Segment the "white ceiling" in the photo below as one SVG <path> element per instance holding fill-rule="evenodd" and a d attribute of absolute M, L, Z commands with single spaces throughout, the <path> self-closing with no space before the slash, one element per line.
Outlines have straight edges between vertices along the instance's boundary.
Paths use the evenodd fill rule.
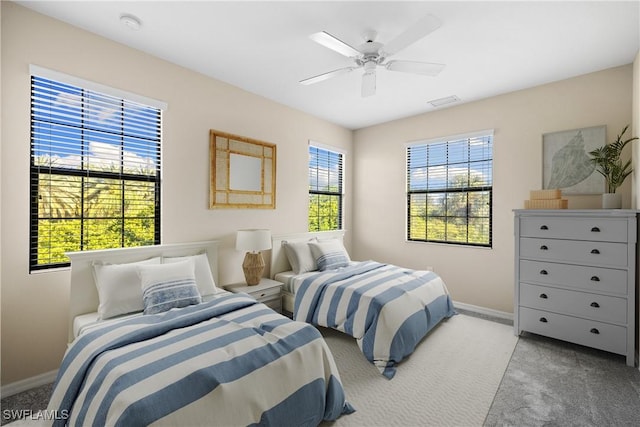
<path fill-rule="evenodd" d="M 21 5 L 116 41 L 345 127 L 354 129 L 434 110 L 428 101 L 453 95 L 461 99 L 455 105 L 633 62 L 640 45 L 640 1 L 498 2 L 473 1 L 413 2 L 389 1 L 316 2 L 180 1 L 16 1 Z M 378 69 L 376 95 L 364 98 L 360 96 L 361 69 L 309 86 L 298 84 L 299 80 L 353 64 L 349 59 L 312 41 L 308 35 L 324 30 L 357 48 L 363 42 L 366 31 L 376 30 L 378 42 L 387 43 L 427 13 L 433 14 L 443 22 L 440 28 L 392 57 L 398 59 L 443 63 L 447 66 L 436 78 Z M 133 31 L 119 22 L 121 14 L 133 14 L 143 23 L 139 31 Z"/>

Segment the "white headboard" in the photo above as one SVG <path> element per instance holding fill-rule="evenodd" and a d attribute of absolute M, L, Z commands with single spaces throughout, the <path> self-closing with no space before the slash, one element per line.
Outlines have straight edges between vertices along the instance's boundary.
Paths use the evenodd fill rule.
<path fill-rule="evenodd" d="M 69 341 L 73 340 L 73 321 L 75 317 L 82 314 L 96 312 L 99 305 L 99 299 L 93 273 L 93 262 L 98 262 L 114 264 L 126 263 L 144 260 L 152 257 L 165 256 L 169 257 L 195 255 L 206 252 L 214 280 L 218 284 L 218 241 L 205 241 L 198 242 L 168 244 L 148 246 L 86 251 L 72 252 L 67 253 L 71 261 L 70 300 L 69 321 Z"/>
<path fill-rule="evenodd" d="M 290 271 L 291 267 L 285 253 L 282 243 L 286 242 L 307 241 L 313 238 L 317 238 L 318 240 L 333 239 L 343 239 L 345 234 L 345 230 L 338 230 L 336 231 L 330 231 L 312 232 L 289 234 L 284 235 L 272 236 L 272 248 L 270 270 L 270 275 L 272 280 L 276 274 L 285 271 Z"/>

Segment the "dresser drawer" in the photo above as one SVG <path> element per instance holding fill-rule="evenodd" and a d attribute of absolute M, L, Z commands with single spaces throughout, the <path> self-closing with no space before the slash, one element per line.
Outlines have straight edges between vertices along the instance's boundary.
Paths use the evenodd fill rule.
<path fill-rule="evenodd" d="M 619 242 L 627 242 L 628 237 L 627 220 L 623 218 L 622 219 L 610 218 L 567 218 L 536 216 L 538 217 L 521 217 L 520 222 L 520 235 L 523 237 L 533 237 L 567 239 L 596 241 Z"/>
<path fill-rule="evenodd" d="M 628 274 L 627 270 L 596 267 L 554 263 L 546 261 L 542 261 L 520 260 L 519 264 L 520 268 L 520 281 L 556 285 L 560 286 L 623 296 L 627 296 L 627 290 Z"/>
<path fill-rule="evenodd" d="M 544 260 L 550 260 L 556 262 L 565 262 L 598 266 L 627 267 L 627 254 L 628 248 L 627 244 L 619 243 L 584 241 L 579 241 L 533 238 L 520 238 L 520 254 L 522 258 L 530 258 Z"/>
<path fill-rule="evenodd" d="M 520 287 L 520 305 L 532 308 L 578 316 L 588 319 L 623 324 L 627 323 L 627 300 L 623 298 L 601 295 L 542 286 L 522 283 Z"/>
<path fill-rule="evenodd" d="M 626 343 L 626 328 L 622 326 L 617 326 L 590 320 L 522 307 L 519 311 L 519 319 L 520 329 L 542 335 L 575 343 L 619 354 L 625 354 L 627 350 Z"/>
<path fill-rule="evenodd" d="M 261 302 L 272 297 L 277 295 L 279 298 L 281 291 L 280 285 L 275 287 L 268 288 L 266 289 L 249 292 L 249 294 L 257 300 Z"/>

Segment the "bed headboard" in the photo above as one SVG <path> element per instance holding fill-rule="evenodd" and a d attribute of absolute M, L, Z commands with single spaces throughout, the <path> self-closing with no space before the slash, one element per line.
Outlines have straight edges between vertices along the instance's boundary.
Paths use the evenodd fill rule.
<path fill-rule="evenodd" d="M 205 241 L 201 242 L 180 243 L 124 248 L 71 252 L 67 253 L 71 261 L 70 298 L 69 323 L 69 341 L 73 340 L 73 319 L 77 316 L 82 314 L 96 312 L 99 305 L 99 299 L 93 273 L 92 262 L 98 262 L 114 264 L 126 263 L 144 260 L 152 257 L 165 256 L 169 257 L 195 255 L 203 253 L 207 254 L 213 277 L 216 284 L 218 283 L 218 241 Z"/>
<path fill-rule="evenodd" d="M 307 241 L 313 238 L 317 238 L 318 240 L 333 239 L 343 239 L 345 234 L 345 230 L 339 230 L 335 231 L 309 232 L 272 236 L 272 246 L 270 270 L 270 277 L 273 279 L 276 274 L 285 271 L 290 271 L 291 267 L 285 253 L 282 243 L 286 242 Z"/>

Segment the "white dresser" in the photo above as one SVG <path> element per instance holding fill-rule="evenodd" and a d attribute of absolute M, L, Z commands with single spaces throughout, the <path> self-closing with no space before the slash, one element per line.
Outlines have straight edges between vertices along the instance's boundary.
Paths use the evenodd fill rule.
<path fill-rule="evenodd" d="M 600 209 L 596 210 L 515 210 L 515 289 L 514 328 L 516 335 L 526 331 L 607 351 L 625 356 L 627 365 L 634 366 L 636 353 L 637 225 L 639 210 Z"/>

